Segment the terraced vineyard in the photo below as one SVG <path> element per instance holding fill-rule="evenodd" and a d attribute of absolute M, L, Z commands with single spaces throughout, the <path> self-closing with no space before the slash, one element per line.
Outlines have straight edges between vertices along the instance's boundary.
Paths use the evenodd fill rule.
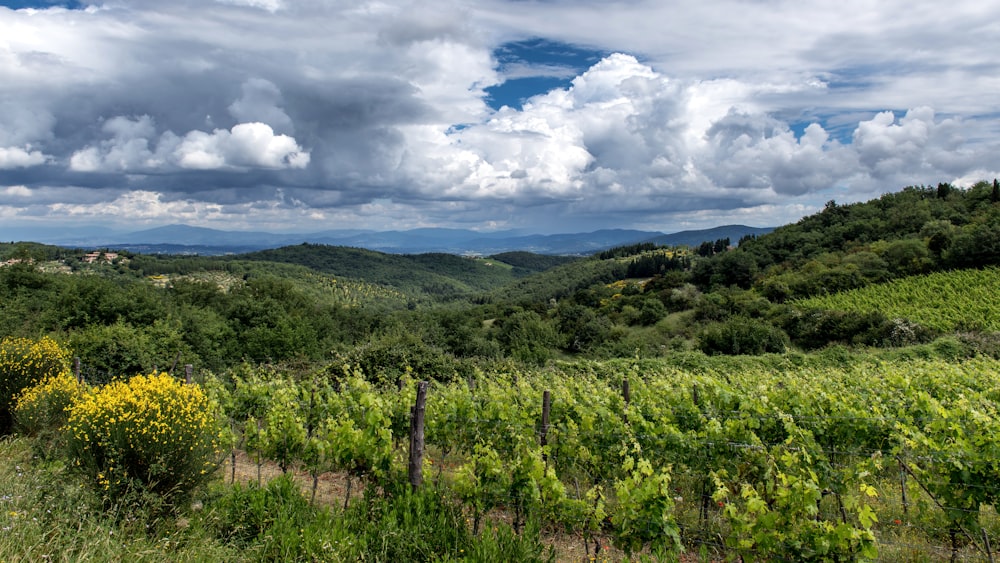
<path fill-rule="evenodd" d="M 955 270 L 905 278 L 890 283 L 875 285 L 825 296 L 802 300 L 796 303 L 805 309 L 823 309 L 859 312 L 879 311 L 891 318 L 901 318 L 910 320 L 926 327 L 945 332 L 964 330 L 991 331 L 1000 331 L 1000 302 L 997 298 L 997 289 L 1000 285 L 1000 269 L 996 268 L 969 270 Z"/>

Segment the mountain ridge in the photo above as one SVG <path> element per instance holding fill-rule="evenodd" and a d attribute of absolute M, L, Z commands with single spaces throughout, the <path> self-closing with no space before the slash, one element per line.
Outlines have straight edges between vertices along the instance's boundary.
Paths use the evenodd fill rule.
<path fill-rule="evenodd" d="M 265 231 L 230 231 L 179 224 L 173 224 L 123 234 L 103 235 L 38 241 L 50 244 L 91 248 L 112 248 L 147 253 L 217 255 L 250 252 L 306 243 L 353 247 L 395 254 L 444 253 L 463 255 L 489 255 L 514 251 L 526 251 L 539 254 L 562 255 L 587 255 L 618 246 L 647 242 L 672 246 L 693 245 L 728 237 L 734 243 L 744 235 L 761 235 L 774 229 L 732 225 L 668 234 L 660 232 L 619 228 L 573 233 L 547 234 L 530 234 L 514 230 L 491 232 L 482 232 L 465 229 L 427 228 L 398 231 L 374 231 L 358 229 L 334 229 L 310 233 L 273 233 Z"/>

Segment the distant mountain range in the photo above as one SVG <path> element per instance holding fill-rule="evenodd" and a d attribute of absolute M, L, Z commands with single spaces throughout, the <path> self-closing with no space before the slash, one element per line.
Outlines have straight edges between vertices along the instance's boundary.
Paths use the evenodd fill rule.
<path fill-rule="evenodd" d="M 774 229 L 735 225 L 665 234 L 660 232 L 621 229 L 603 230 L 586 233 L 543 235 L 507 231 L 487 233 L 456 229 L 429 228 L 400 231 L 333 230 L 302 234 L 282 234 L 262 232 L 228 231 L 182 225 L 171 225 L 127 234 L 97 234 L 69 239 L 56 237 L 37 241 L 55 245 L 88 248 L 112 248 L 147 253 L 216 255 L 242 253 L 306 243 L 353 247 L 398 254 L 415 254 L 433 252 L 456 254 L 488 255 L 512 251 L 525 251 L 541 254 L 564 255 L 587 255 L 618 246 L 647 242 L 673 246 L 686 245 L 695 246 L 703 242 L 727 238 L 734 244 L 744 235 L 763 235 Z"/>

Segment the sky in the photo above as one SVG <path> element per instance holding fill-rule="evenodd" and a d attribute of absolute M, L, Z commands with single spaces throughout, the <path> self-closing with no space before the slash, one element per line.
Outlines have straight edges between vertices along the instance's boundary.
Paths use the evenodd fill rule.
<path fill-rule="evenodd" d="M 818 211 L 827 202 L 865 201 L 909 186 L 950 182 L 963 186 L 1000 175 L 1000 2 L 865 0 L 481 0 L 414 2 L 387 0 L 82 0 L 76 1 L 0 0 L 0 237 L 9 241 L 50 229 L 131 231 L 178 223 L 229 230 L 312 232 L 333 229 L 399 230 L 428 227 L 558 233 L 624 228 L 672 232 L 731 224 L 777 227 Z"/>

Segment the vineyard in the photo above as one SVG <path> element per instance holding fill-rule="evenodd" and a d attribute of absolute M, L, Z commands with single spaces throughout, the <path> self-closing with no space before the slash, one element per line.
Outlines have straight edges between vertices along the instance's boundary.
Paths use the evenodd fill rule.
<path fill-rule="evenodd" d="M 502 514 L 517 531 L 533 521 L 578 537 L 596 557 L 609 542 L 626 554 L 651 553 L 668 560 L 683 550 L 712 557 L 791 561 L 865 559 L 989 560 L 1000 526 L 994 507 L 1000 490 L 999 363 L 993 360 L 896 362 L 864 359 L 835 368 L 784 359 L 777 362 L 708 362 L 677 367 L 658 361 L 622 361 L 563 364 L 535 372 L 501 371 L 428 387 L 424 411 L 425 447 L 419 486 L 436 488 L 461 502 L 475 534 L 485 522 Z M 345 366 L 341 372 L 298 381 L 274 372 L 247 370 L 228 381 L 210 379 L 205 383 L 227 414 L 233 444 L 259 463 L 271 461 L 285 470 L 299 468 L 317 481 L 324 472 L 342 472 L 362 486 L 400 479 L 413 441 L 407 442 L 418 385 L 409 375 L 387 389 L 378 389 Z"/>
<path fill-rule="evenodd" d="M 858 312 L 879 311 L 892 318 L 904 318 L 930 328 L 944 332 L 963 330 L 990 331 L 1000 331 L 1000 309 L 996 299 L 996 289 L 1000 283 L 1000 268 L 956 270 L 905 278 L 896 281 L 799 301 L 804 309 L 822 309 Z"/>
<path fill-rule="evenodd" d="M 1000 190 L 983 181 L 968 189 L 911 187 L 866 203 L 826 206 L 818 214 L 760 236 L 673 249 L 643 242 L 576 258 L 515 252 L 476 259 L 440 254 L 406 256 L 313 244 L 220 257 L 120 254 L 120 259 L 89 261 L 84 251 L 24 243 L 0 244 L 0 537 L 0 560 L 381 561 L 995 561 L 1000 532 L 1000 316 L 995 293 L 1000 281 Z"/>

